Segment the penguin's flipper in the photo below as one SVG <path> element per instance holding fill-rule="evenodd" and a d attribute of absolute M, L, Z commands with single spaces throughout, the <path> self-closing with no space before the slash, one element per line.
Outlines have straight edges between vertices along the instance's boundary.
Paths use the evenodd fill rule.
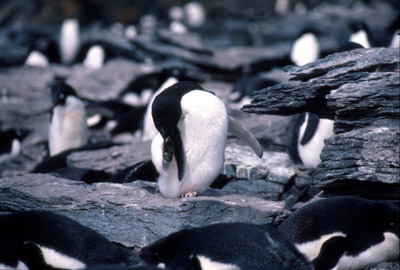
<path fill-rule="evenodd" d="M 257 156 L 261 158 L 263 155 L 263 149 L 256 137 L 246 128 L 242 125 L 235 119 L 231 116 L 228 116 L 229 120 L 228 127 L 228 131 L 230 132 L 248 144 Z"/>
<path fill-rule="evenodd" d="M 319 119 L 318 115 L 311 113 L 307 113 L 308 115 L 309 116 L 305 118 L 307 119 L 306 128 L 302 138 L 301 139 L 300 144 L 303 145 L 307 144 L 313 137 L 315 134 L 319 123 Z"/>
<path fill-rule="evenodd" d="M 175 158 L 177 163 L 178 171 L 178 178 L 180 182 L 183 178 L 185 170 L 185 160 L 183 144 L 180 134 L 179 129 L 178 131 L 177 127 L 172 138 L 173 143 L 173 147 Z"/>

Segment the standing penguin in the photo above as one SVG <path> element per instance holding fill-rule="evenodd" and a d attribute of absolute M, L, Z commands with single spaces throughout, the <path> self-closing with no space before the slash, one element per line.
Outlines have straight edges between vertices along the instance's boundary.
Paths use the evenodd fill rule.
<path fill-rule="evenodd" d="M 87 143 L 88 139 L 88 132 L 86 122 L 86 114 L 83 102 L 79 99 L 75 90 L 63 81 L 59 80 L 52 85 L 51 91 L 52 91 L 53 106 L 50 123 L 49 132 L 49 153 L 51 157 L 67 149 L 79 147 Z"/>
<path fill-rule="evenodd" d="M 366 23 L 359 21 L 353 21 L 348 24 L 348 25 L 352 33 L 349 38 L 349 41 L 357 43 L 361 45 L 365 48 L 371 48 L 372 39 L 371 32 L 369 28 Z"/>
<path fill-rule="evenodd" d="M 26 266 L 33 270 L 58 269 L 81 269 L 87 266 L 102 264 L 121 264 L 132 265 L 138 263 L 139 259 L 131 250 L 120 247 L 114 244 L 98 233 L 82 225 L 67 217 L 47 211 L 28 211 L 3 215 L 0 215 L 0 269 L 27 269 Z"/>
<path fill-rule="evenodd" d="M 205 90 L 196 83 L 185 81 L 177 83 L 166 89 L 156 96 L 152 105 L 152 115 L 155 126 L 158 132 L 152 142 L 151 150 L 153 163 L 160 174 L 158 181 L 161 194 L 168 198 L 175 198 L 181 196 L 194 196 L 205 191 L 220 173 L 224 162 L 224 154 L 229 122 L 233 122 L 230 128 L 239 131 L 245 129 L 229 118 L 224 103 L 213 93 Z M 242 132 L 241 137 L 248 141 L 258 155 L 262 157 L 262 149 L 255 138 L 250 136 L 250 133 Z"/>
<path fill-rule="evenodd" d="M 320 52 L 320 48 L 316 33 L 316 31 L 312 29 L 306 28 L 301 32 L 293 43 L 291 48 L 290 57 L 293 63 L 299 66 L 302 66 L 314 61 L 316 61 L 319 57 Z"/>
<path fill-rule="evenodd" d="M 319 115 L 307 112 L 299 115 L 295 123 L 291 145 L 291 156 L 294 162 L 302 163 L 306 168 L 316 168 L 321 161 L 320 154 L 325 145 L 324 140 L 332 136 L 333 134 L 333 121 L 328 119 L 322 119 L 317 116 Z"/>
<path fill-rule="evenodd" d="M 382 261 L 395 260 L 399 259 L 399 223 L 400 217 L 399 207 L 393 203 L 387 202 L 378 202 L 350 196 L 339 196 L 313 202 L 297 210 L 280 225 L 278 230 L 300 250 L 314 264 L 317 269 L 339 269 L 359 269 Z"/>
<path fill-rule="evenodd" d="M 70 64 L 74 61 L 79 49 L 80 45 L 80 29 L 78 20 L 74 18 L 68 18 L 62 23 L 60 33 L 60 38 L 59 42 L 60 52 L 62 63 L 66 64 Z"/>

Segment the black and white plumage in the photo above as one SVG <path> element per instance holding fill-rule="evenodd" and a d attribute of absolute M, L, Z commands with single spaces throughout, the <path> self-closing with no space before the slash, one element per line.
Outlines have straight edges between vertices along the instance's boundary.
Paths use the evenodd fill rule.
<path fill-rule="evenodd" d="M 154 265 L 163 266 L 173 269 L 201 269 L 205 270 L 214 269 L 239 270 L 284 269 L 313 269 L 312 265 L 296 250 L 296 248 L 280 235 L 274 227 L 267 225 L 258 225 L 246 223 L 221 223 L 212 225 L 178 231 L 147 246 L 142 249 L 140 256 L 146 263 Z"/>
<path fill-rule="evenodd" d="M 173 198 L 183 195 L 192 196 L 204 192 L 221 172 L 224 161 L 224 154 L 229 122 L 230 129 L 239 133 L 243 128 L 228 116 L 224 103 L 213 93 L 205 90 L 196 83 L 187 81 L 177 83 L 166 89 L 156 96 L 152 105 L 152 113 L 154 124 L 158 132 L 154 138 L 151 145 L 152 160 L 160 176 L 158 180 L 160 191 L 164 197 Z M 253 141 L 252 147 L 258 155 L 262 157 L 262 148 L 250 133 L 242 132 L 242 139 L 252 138 L 246 141 Z"/>
<path fill-rule="evenodd" d="M 59 46 L 61 58 L 62 63 L 66 64 L 70 64 L 74 62 L 79 50 L 81 44 L 80 39 L 80 30 L 79 21 L 74 18 L 69 18 L 64 20 L 61 26 L 60 33 Z"/>
<path fill-rule="evenodd" d="M 125 264 L 132 265 L 138 262 L 137 256 L 130 250 L 116 246 L 98 233 L 82 225 L 67 217 L 47 211 L 29 211 L 2 215 L 0 215 L 0 267 L 21 267 L 24 265 L 33 269 L 81 269 L 87 266 L 99 264 Z"/>
<path fill-rule="evenodd" d="M 351 34 L 348 41 L 357 43 L 361 45 L 365 48 L 370 48 L 374 46 L 375 44 L 373 43 L 375 43 L 373 39 L 372 34 L 367 24 L 361 21 L 353 21 L 348 23 L 348 25 L 352 33 Z"/>
<path fill-rule="evenodd" d="M 320 52 L 320 48 L 317 36 L 317 31 L 310 28 L 306 28 L 299 34 L 291 46 L 290 57 L 291 60 L 295 65 L 302 66 L 315 61 L 319 58 Z"/>
<path fill-rule="evenodd" d="M 310 260 L 314 263 L 317 269 L 358 269 L 387 260 L 397 260 L 399 256 L 399 208 L 395 203 L 373 201 L 355 197 L 345 196 L 339 196 L 313 202 L 297 210 L 279 226 L 279 231 L 293 243 Z"/>
<path fill-rule="evenodd" d="M 30 131 L 26 129 L 6 129 L 8 130 L 0 131 L 0 155 L 5 154 L 10 154 L 11 156 L 15 156 L 19 155 L 20 152 L 22 147 L 21 144 L 22 140 L 30 133 Z"/>
<path fill-rule="evenodd" d="M 84 103 L 79 99 L 75 90 L 63 81 L 59 80 L 54 83 L 51 89 L 52 93 L 53 105 L 49 129 L 49 154 L 52 156 L 71 148 L 79 147 L 87 143 L 88 139 L 88 132 L 86 122 L 86 113 Z"/>
<path fill-rule="evenodd" d="M 324 140 L 332 136 L 333 134 L 333 121 L 328 119 L 321 119 L 315 114 L 307 112 L 308 113 L 301 113 L 298 117 L 295 124 L 293 134 L 291 145 L 291 156 L 294 162 L 302 163 L 306 168 L 316 168 L 321 161 L 320 154 L 325 145 Z"/>

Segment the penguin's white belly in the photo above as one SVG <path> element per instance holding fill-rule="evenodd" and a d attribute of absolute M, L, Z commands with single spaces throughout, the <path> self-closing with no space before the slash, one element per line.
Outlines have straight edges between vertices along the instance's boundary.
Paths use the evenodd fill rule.
<path fill-rule="evenodd" d="M 37 51 L 32 51 L 29 55 L 25 62 L 25 65 L 29 66 L 40 67 L 45 67 L 49 66 L 49 62 L 46 56 L 41 53 Z"/>
<path fill-rule="evenodd" d="M 384 240 L 381 242 L 372 246 L 363 252 L 354 257 L 346 255 L 342 256 L 336 266 L 331 270 L 341 270 L 360 269 L 370 265 L 385 261 L 399 260 L 399 239 L 394 233 L 386 232 L 384 234 Z"/>
<path fill-rule="evenodd" d="M 67 98 L 69 104 L 62 106 L 58 106 L 54 109 L 53 114 L 52 121 L 50 125 L 49 140 L 49 145 L 50 155 L 55 155 L 61 152 L 71 148 L 79 147 L 87 143 L 87 136 L 86 115 L 85 110 L 82 104 L 76 102 L 76 100 L 71 101 L 71 97 Z"/>
<path fill-rule="evenodd" d="M 222 169 L 224 161 L 224 152 L 226 143 L 228 124 L 228 118 L 225 106 L 221 100 L 215 96 L 205 91 L 194 90 L 183 96 L 181 102 L 182 112 L 182 116 L 178 124 L 183 144 L 185 161 L 184 168 L 184 178 L 179 182 L 178 175 L 177 164 L 175 158 L 171 161 L 166 169 L 163 168 L 162 161 L 162 150 L 163 140 L 160 134 L 157 134 L 152 143 L 152 154 L 153 162 L 160 174 L 158 181 L 161 194 L 165 197 L 171 198 L 178 197 L 189 191 L 204 192 L 220 173 Z"/>
<path fill-rule="evenodd" d="M 310 141 L 306 145 L 301 145 L 300 142 L 301 138 L 302 138 L 306 128 L 307 119 L 306 117 L 304 124 L 301 126 L 298 146 L 298 150 L 299 156 L 304 166 L 310 168 L 316 168 L 321 161 L 320 154 L 322 150 L 325 145 L 324 140 L 332 136 L 333 134 L 333 121 L 328 119 L 319 119 L 318 127 L 314 135 Z"/>
<path fill-rule="evenodd" d="M 368 40 L 368 38 L 367 33 L 363 30 L 361 30 L 357 32 L 352 34 L 350 37 L 349 41 L 357 43 L 361 45 L 365 48 L 371 48 L 371 46 Z"/>
<path fill-rule="evenodd" d="M 307 34 L 302 35 L 299 39 L 295 41 L 292 48 L 290 57 L 293 62 L 298 66 L 302 66 L 317 60 L 319 56 L 319 46 L 317 38 L 313 34 L 309 33 L 305 33 Z"/>

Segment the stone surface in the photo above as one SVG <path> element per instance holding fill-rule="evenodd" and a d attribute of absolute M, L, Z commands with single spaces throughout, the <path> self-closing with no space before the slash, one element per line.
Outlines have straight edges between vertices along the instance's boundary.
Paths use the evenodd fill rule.
<path fill-rule="evenodd" d="M 136 142 L 132 142 L 130 145 L 116 146 L 110 148 L 92 151 L 83 151 L 70 154 L 67 159 L 67 163 L 69 167 L 73 167 L 88 168 L 99 170 L 104 170 L 111 173 L 118 171 L 142 161 L 151 159 L 150 146 L 152 142 L 142 142 L 140 141 Z"/>
<path fill-rule="evenodd" d="M 398 96 L 398 77 L 399 53 L 398 49 L 374 48 L 372 49 L 360 49 L 331 55 L 301 67 L 291 66 L 286 69 L 294 81 L 270 87 L 256 92 L 253 97 L 251 104 L 244 106 L 244 111 L 252 113 L 264 113 L 282 115 L 289 115 L 305 111 L 317 113 L 320 117 L 333 119 L 340 107 L 343 113 L 357 111 L 361 108 L 367 110 L 373 108 L 383 115 L 389 114 L 393 117 L 399 117 L 400 109 L 392 105 L 396 103 L 394 97 Z M 380 103 L 387 98 L 388 105 L 378 109 L 377 105 L 386 105 Z M 350 108 L 348 102 L 355 102 L 357 106 L 351 105 Z M 342 103 L 347 100 L 345 104 Z"/>
<path fill-rule="evenodd" d="M 400 61 L 398 49 L 374 48 L 372 49 L 360 49 L 331 55 L 302 67 L 291 67 L 287 69 L 288 73 L 294 76 L 295 81 L 274 86 L 257 92 L 254 96 L 252 103 L 244 107 L 244 111 L 255 113 L 267 113 L 285 115 L 305 111 L 311 111 L 321 116 L 335 120 L 334 131 L 335 135 L 328 140 L 321 154 L 321 163 L 312 177 L 314 182 L 329 195 L 349 194 L 360 194 L 364 196 L 376 198 L 383 198 L 395 200 L 398 196 L 400 181 L 399 171 L 400 167 L 399 155 L 400 111 L 398 98 L 400 94 L 399 67 Z"/>
<path fill-rule="evenodd" d="M 90 185 L 42 174 L 27 174 L 11 178 L 3 178 L 0 182 L 0 211 L 21 211 L 35 209 L 41 209 L 53 211 L 70 217 L 84 225 L 96 230 L 110 240 L 128 247 L 142 247 L 160 238 L 180 229 L 222 222 L 249 221 L 256 224 L 277 223 L 290 213 L 283 208 L 283 203 L 264 200 L 217 190 L 210 189 L 202 196 L 192 198 L 164 199 L 157 190 L 156 184 L 139 181 L 128 184 L 121 184 L 101 183 Z"/>

